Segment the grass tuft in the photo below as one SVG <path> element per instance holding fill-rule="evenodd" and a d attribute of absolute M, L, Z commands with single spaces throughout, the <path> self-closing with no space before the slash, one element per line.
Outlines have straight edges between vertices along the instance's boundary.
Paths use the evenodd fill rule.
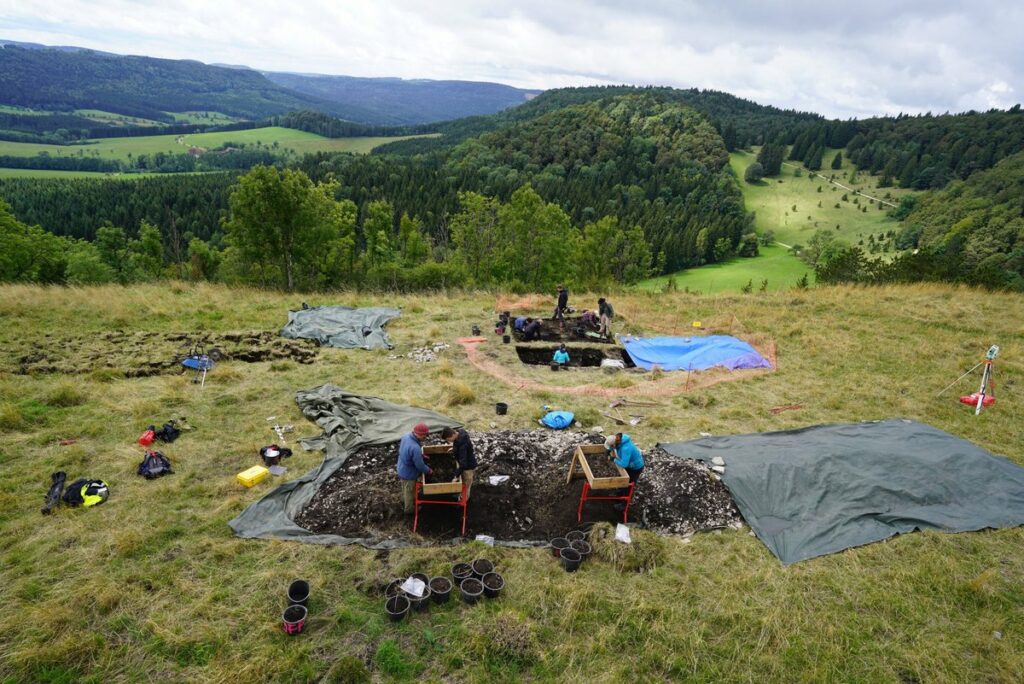
<path fill-rule="evenodd" d="M 470 386 L 462 382 L 454 381 L 450 381 L 443 384 L 443 401 L 444 405 L 449 407 L 460 406 L 470 404 L 476 401 L 476 393 Z"/>
<path fill-rule="evenodd" d="M 650 572 L 663 563 L 666 556 L 666 545 L 664 539 L 658 535 L 649 531 L 634 528 L 630 530 L 631 543 L 627 544 L 615 540 L 615 527 L 608 523 L 598 523 L 592 530 L 590 540 L 594 557 L 610 564 L 621 572 Z"/>
<path fill-rule="evenodd" d="M 70 407 L 82 404 L 87 400 L 86 394 L 80 389 L 80 385 L 64 380 L 49 390 L 45 396 L 44 401 L 48 406 L 55 407 Z"/>

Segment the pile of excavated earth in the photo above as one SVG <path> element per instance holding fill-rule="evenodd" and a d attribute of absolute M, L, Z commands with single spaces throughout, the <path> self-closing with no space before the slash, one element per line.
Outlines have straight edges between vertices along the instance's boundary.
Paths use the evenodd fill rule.
<path fill-rule="evenodd" d="M 503 541 L 546 541 L 577 525 L 577 509 L 584 479 L 565 482 L 576 445 L 601 443 L 603 438 L 595 433 L 536 431 L 470 432 L 479 464 L 468 507 L 466 536 L 487 535 Z M 411 537 L 412 518 L 403 515 L 396 471 L 397 445 L 366 448 L 351 454 L 342 467 L 328 480 L 295 519 L 298 524 L 318 534 L 333 534 L 376 541 Z M 700 462 L 677 458 L 656 447 L 644 450 L 646 464 L 629 511 L 629 521 L 662 533 L 684 536 L 696 531 L 738 526 L 742 520 L 725 486 L 714 472 Z M 428 540 L 444 540 L 459 536 L 461 519 L 458 506 L 422 506 L 417 532 Z M 594 501 L 584 505 L 582 522 L 622 521 L 622 513 L 615 510 L 611 502 Z M 438 500 L 454 500 L 456 495 L 441 495 Z M 436 454 L 433 459 L 451 458 Z"/>

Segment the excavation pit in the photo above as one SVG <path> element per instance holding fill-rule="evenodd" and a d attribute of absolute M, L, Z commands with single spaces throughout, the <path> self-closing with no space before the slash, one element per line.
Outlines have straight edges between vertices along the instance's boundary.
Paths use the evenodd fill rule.
<path fill-rule="evenodd" d="M 577 508 L 585 479 L 565 480 L 576 446 L 601 444 L 602 436 L 578 432 L 523 431 L 470 432 L 479 464 L 468 504 L 466 538 L 484 534 L 499 540 L 545 542 L 579 526 Z M 297 524 L 317 534 L 333 534 L 376 542 L 391 539 L 414 539 L 420 542 L 442 541 L 458 537 L 461 526 L 461 508 L 454 506 L 422 506 L 416 536 L 411 531 L 412 519 L 403 515 L 400 490 L 395 474 L 397 444 L 366 448 L 352 453 L 341 468 L 324 482 L 305 508 L 294 518 Z M 647 467 L 639 479 L 629 521 L 662 533 L 679 534 L 737 525 L 741 519 L 726 488 L 705 465 L 695 461 L 676 458 L 656 447 L 644 450 Z M 583 522 L 622 521 L 622 515 L 609 502 L 591 501 L 583 509 Z M 490 484 L 491 476 L 509 476 L 503 483 Z M 458 495 L 445 495 L 453 502 Z"/>
<path fill-rule="evenodd" d="M 621 361 L 628 369 L 636 366 L 625 350 L 619 347 L 581 347 L 566 345 L 566 350 L 570 357 L 568 367 L 600 367 L 604 360 L 610 360 Z M 552 362 L 554 353 L 558 350 L 559 346 L 535 346 L 517 345 L 515 349 L 520 361 L 524 364 L 549 366 Z"/>
<path fill-rule="evenodd" d="M 591 344 L 614 344 L 614 340 L 603 337 L 599 334 L 599 327 L 596 323 L 588 324 L 580 317 L 567 317 L 564 322 L 564 326 L 558 321 L 553 319 L 539 318 L 541 325 L 537 342 L 573 342 Z M 517 316 L 513 315 L 510 322 L 511 332 L 517 342 L 527 341 L 521 331 L 515 330 L 511 323 Z"/>

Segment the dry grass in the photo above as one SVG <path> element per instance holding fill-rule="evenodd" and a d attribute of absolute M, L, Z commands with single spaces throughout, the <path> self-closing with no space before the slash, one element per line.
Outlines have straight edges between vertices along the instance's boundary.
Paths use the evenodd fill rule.
<path fill-rule="evenodd" d="M 101 370 L 73 379 L 0 374 L 0 579 L 6 605 L 0 616 L 0 681 L 343 681 L 368 674 L 376 680 L 411 678 L 460 681 L 1015 681 L 1024 667 L 1024 531 L 1016 529 L 957 535 L 915 534 L 783 568 L 747 530 L 694 535 L 689 543 L 655 537 L 654 562 L 632 563 L 645 572 L 623 572 L 625 560 L 592 558 L 575 574 L 565 573 L 547 551 L 488 548 L 475 542 L 460 548 L 409 549 L 382 555 L 362 549 L 236 539 L 226 523 L 275 484 L 240 489 L 233 475 L 258 462 L 258 447 L 277 440 L 266 417 L 297 426 L 290 440 L 316 432 L 294 407 L 294 391 L 329 382 L 396 402 L 438 407 L 453 386 L 466 401 L 447 411 L 475 429 L 530 429 L 541 404 L 557 405 L 593 421 L 607 408 L 608 398 L 516 390 L 471 367 L 457 346 L 435 365 L 387 359 L 387 353 L 324 349 L 313 365 L 219 363 L 202 389 L 174 375 L 126 380 Z M 1024 426 L 1014 399 L 1021 382 L 1024 299 L 935 284 L 875 289 L 841 288 L 742 296 L 617 295 L 613 303 L 639 330 L 680 331 L 693 321 L 741 320 L 745 333 L 777 340 L 779 371 L 665 398 L 631 434 L 641 446 L 713 434 L 785 429 L 812 424 L 902 416 L 927 422 L 1023 463 Z M 270 292 L 179 284 L 81 289 L 0 287 L 0 354 L 16 339 L 77 330 L 278 329 L 303 298 Z M 492 557 L 507 581 L 501 599 L 471 608 L 454 603 L 396 626 L 387 622 L 375 584 L 413 569 L 442 574 L 454 560 Z M 447 342 L 493 320 L 494 294 L 385 297 L 348 293 L 317 296 L 315 304 L 399 304 L 404 312 L 391 328 L 399 353 L 420 345 L 440 326 Z M 938 390 L 973 365 L 991 342 L 1003 346 L 997 366 L 999 404 L 977 417 Z M 111 499 L 101 507 L 38 515 L 51 473 L 60 468 L 71 477 L 101 477 L 111 485 Z M 183 415 L 197 428 L 164 449 L 176 473 L 147 482 L 133 473 L 143 451 L 134 442 L 146 425 Z M 308 631 L 298 638 L 284 636 L 278 623 L 286 586 L 300 576 L 313 585 Z M 485 344 L 491 359 L 529 378 L 586 384 L 612 377 L 521 368 L 511 345 Z M 532 634 L 533 648 L 476 651 L 471 645 L 501 620 Z M 284 481 L 317 466 L 319 455 L 296 449 Z M 804 408 L 772 415 L 768 408 L 795 402 Z M 509 403 L 508 416 L 495 416 L 498 401 Z"/>

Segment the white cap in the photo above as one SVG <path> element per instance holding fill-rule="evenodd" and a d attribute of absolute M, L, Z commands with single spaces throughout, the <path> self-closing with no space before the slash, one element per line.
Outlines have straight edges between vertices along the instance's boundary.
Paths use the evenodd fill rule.
<path fill-rule="evenodd" d="M 616 448 L 615 440 L 617 436 L 613 435 L 607 438 L 604 443 L 605 448 L 609 450 Z"/>

